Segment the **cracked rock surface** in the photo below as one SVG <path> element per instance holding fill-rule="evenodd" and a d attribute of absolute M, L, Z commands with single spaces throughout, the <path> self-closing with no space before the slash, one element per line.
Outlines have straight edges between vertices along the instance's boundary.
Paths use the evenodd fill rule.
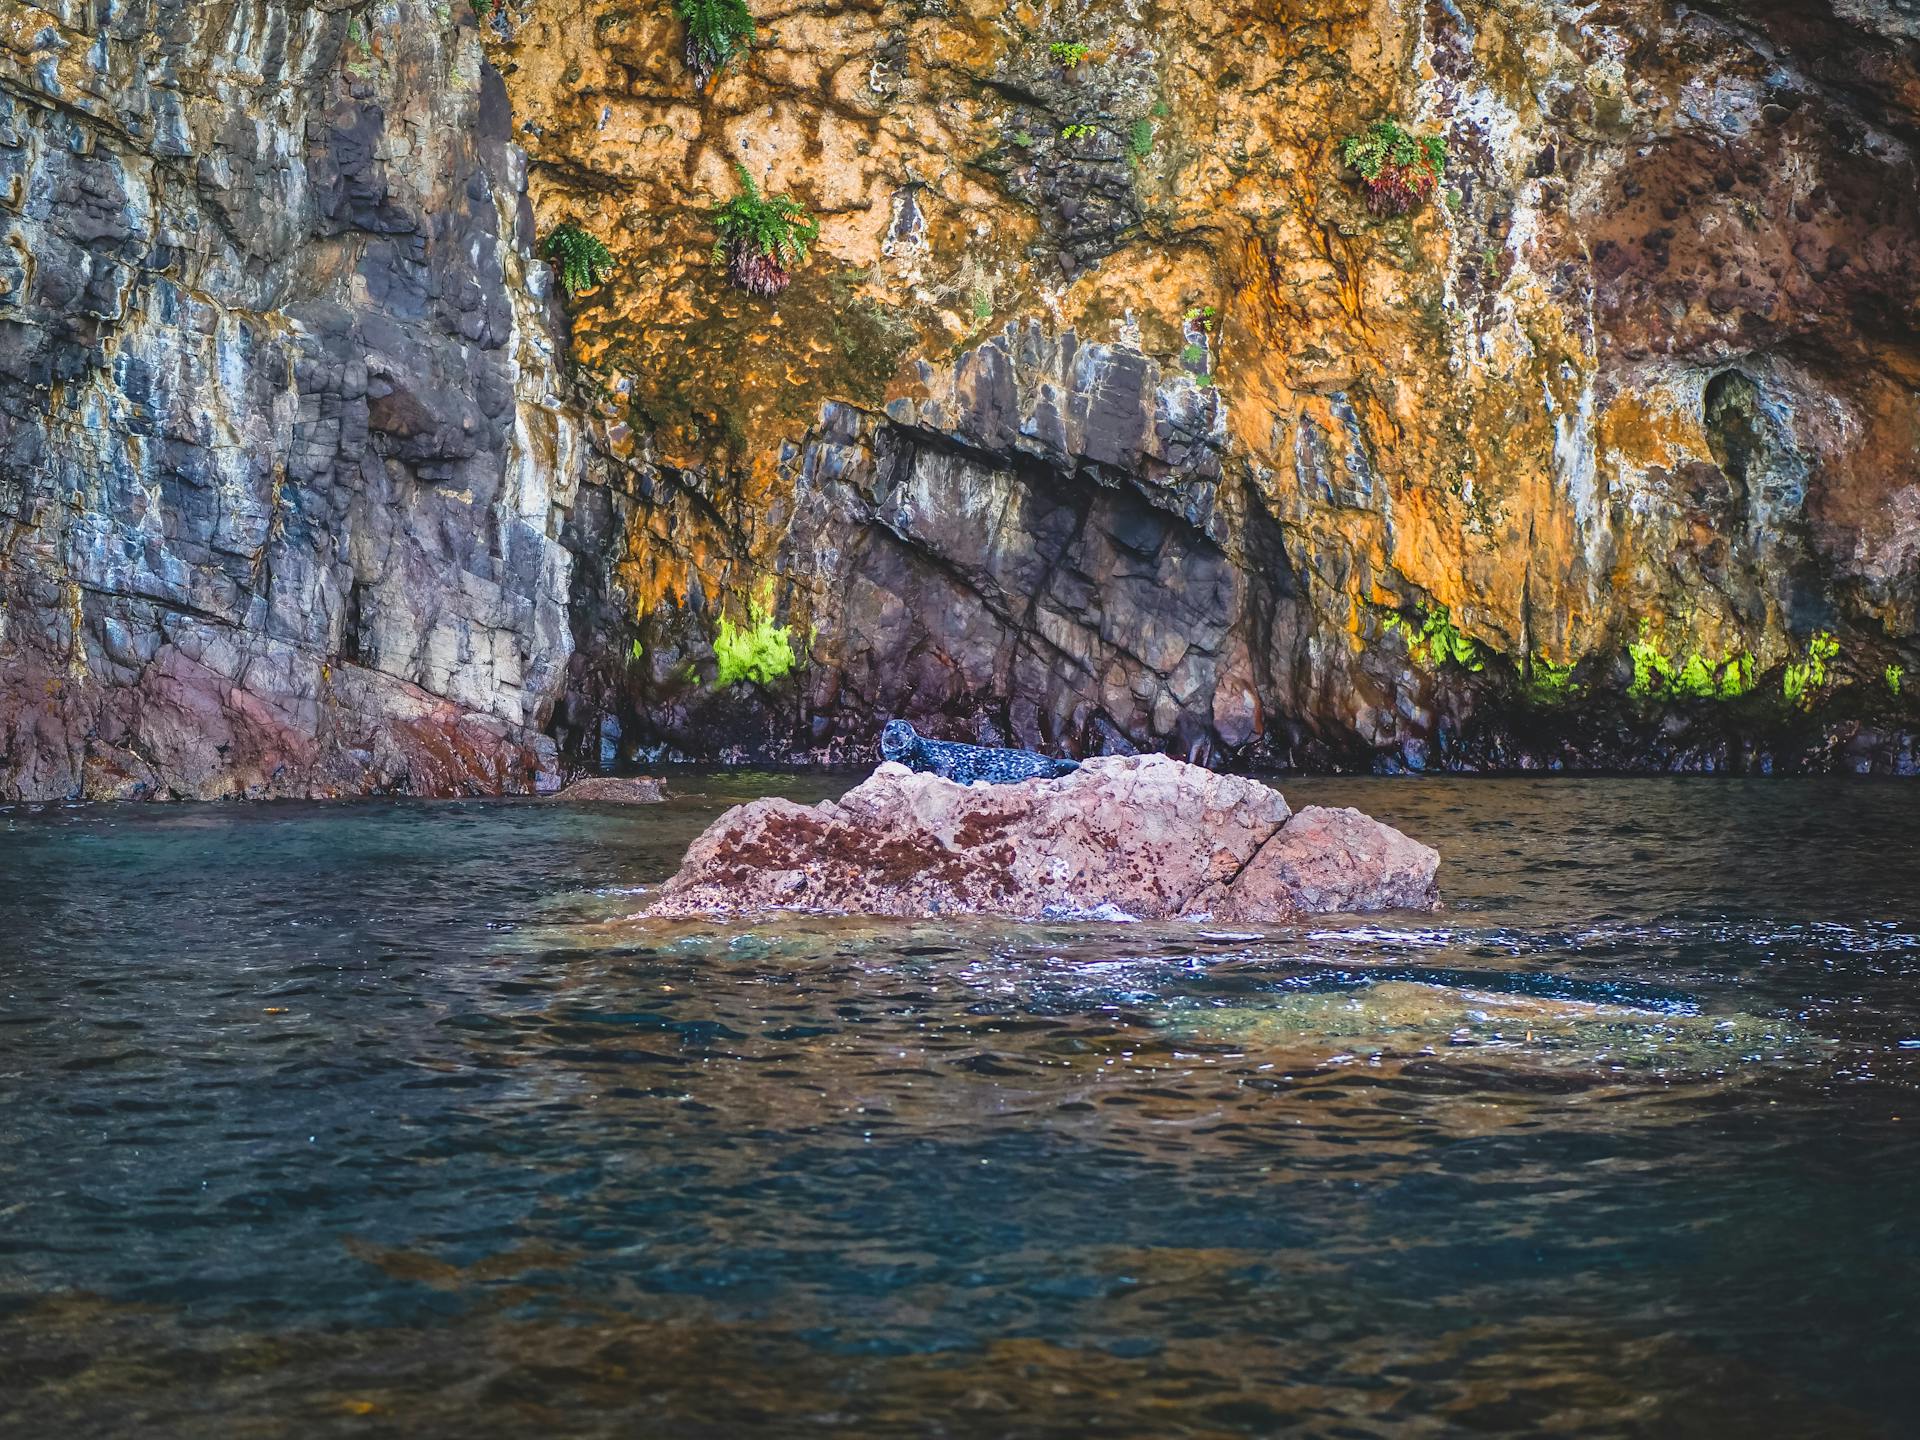
<path fill-rule="evenodd" d="M 604 465 L 589 467 L 574 610 L 579 649 L 556 735 L 583 756 L 833 758 L 860 753 L 890 714 L 947 737 L 1317 768 L 1916 769 L 1916 685 L 1889 673 L 1920 674 L 1920 65 L 1910 1 L 1416 0 L 1393 4 L 1097 0 L 1061 12 L 955 0 L 755 9 L 767 32 L 748 57 L 696 94 L 674 56 L 671 12 L 541 0 L 498 47 L 542 225 L 573 221 L 609 238 L 619 269 L 574 315 Z M 821 241 L 777 305 L 746 302 L 707 259 L 709 206 L 732 193 L 735 162 L 820 217 Z M 1371 215 L 1338 144 L 1386 115 L 1447 143 L 1446 179 L 1431 203 L 1398 220 Z M 711 639 L 760 604 L 801 641 L 781 684 L 720 686 Z M 1841 658 L 1813 701 L 1789 699 L 1788 673 L 1830 631 Z"/>
<path fill-rule="evenodd" d="M 674 8 L 587 0 L 431 0 L 18 0 L 0 6 L 0 798 L 494 792 L 550 786 L 569 763 L 852 759 L 893 715 L 934 736 L 1091 754 L 1163 751 L 1205 763 L 1350 769 L 1920 770 L 1920 43 L 1913 0 L 1299 0 L 1096 0 L 1062 11 L 961 0 L 754 5 L 755 47 L 698 88 Z M 777 301 L 742 294 L 712 262 L 711 207 L 736 192 L 735 164 L 820 219 L 820 240 Z M 1404 219 L 1370 215 L 1338 144 L 1388 114 L 1447 142 L 1444 190 Z M 608 244 L 612 277 L 563 304 L 537 245 L 565 222 Z M 792 664 L 722 665 L 724 626 Z"/>
<path fill-rule="evenodd" d="M 1325 912 L 1437 908 L 1436 852 L 1356 812 L 1310 808 L 1294 816 L 1280 793 L 1247 778 L 1218 775 L 1164 756 L 1095 758 L 1067 777 L 1005 785 L 962 785 L 888 762 L 838 801 L 806 807 L 781 799 L 760 800 L 728 811 L 692 844 L 682 866 L 645 913 L 662 918 L 792 909 L 913 917 L 954 914 L 1158 920 L 1215 918 L 1270 923 Z"/>
<path fill-rule="evenodd" d="M 529 791 L 555 776 L 555 748 L 543 732 L 570 650 L 566 608 L 571 558 L 557 539 L 575 477 L 570 422 L 553 399 L 553 310 L 527 282 L 532 232 L 504 89 L 473 30 L 426 3 L 356 8 L 243 0 L 0 6 L 0 799 Z"/>

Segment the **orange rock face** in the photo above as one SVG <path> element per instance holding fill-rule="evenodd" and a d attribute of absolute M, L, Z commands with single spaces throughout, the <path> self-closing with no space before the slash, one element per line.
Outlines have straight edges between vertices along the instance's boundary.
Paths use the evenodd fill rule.
<path fill-rule="evenodd" d="M 1920 204 L 1911 144 L 1920 76 L 1911 26 L 1893 6 L 1776 6 L 1744 18 L 1662 3 L 1333 5 L 1095 4 L 1062 17 L 972 3 L 767 13 L 751 57 L 696 93 L 669 13 L 560 0 L 535 6 L 495 56 L 506 74 L 540 224 L 583 223 L 616 249 L 617 276 L 575 308 L 575 352 L 597 400 L 613 558 L 587 588 L 599 662 L 576 668 L 571 723 L 614 715 L 629 745 L 832 753 L 895 713 L 1020 742 L 1360 763 L 1741 763 L 1853 741 L 1898 768 L 1904 712 L 1883 674 L 1912 655 L 1920 555 Z M 707 209 L 730 194 L 734 161 L 821 218 L 816 254 L 775 304 L 729 291 L 711 260 Z M 1443 193 L 1402 220 L 1373 215 L 1337 144 L 1386 115 L 1448 143 Z M 711 630 L 761 597 L 805 640 L 785 689 L 715 693 Z M 1842 637 L 1841 702 L 1811 739 L 1781 680 L 1821 630 Z M 1077 40 L 1090 52 L 1070 67 L 1048 46 Z M 1677 677 L 1631 660 L 1640 643 Z"/>
<path fill-rule="evenodd" d="M 755 9 L 753 46 L 697 85 L 675 7 L 575 0 L 357 5 L 221 0 L 155 9 L 46 3 L 0 6 L 0 795 L 310 793 L 373 788 L 524 788 L 584 759 L 863 757 L 881 723 L 1075 753 L 1159 749 L 1202 760 L 1364 766 L 1914 767 L 1920 643 L 1920 49 L 1911 0 L 1302 0 L 1101 0 L 1069 10 L 928 0 Z M 786 289 L 760 262 L 716 263 L 713 208 L 740 195 L 739 170 L 820 222 Z M 1445 144 L 1445 170 L 1374 206 L 1348 140 L 1386 119 Z M 567 223 L 598 237 L 615 262 L 605 284 L 565 297 L 541 249 Z"/>

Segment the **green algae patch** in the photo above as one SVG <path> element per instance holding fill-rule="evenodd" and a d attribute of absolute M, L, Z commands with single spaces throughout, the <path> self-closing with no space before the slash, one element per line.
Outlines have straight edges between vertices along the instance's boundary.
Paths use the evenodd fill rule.
<path fill-rule="evenodd" d="M 1529 659 L 1524 685 L 1526 697 L 1535 706 L 1550 707 L 1564 705 L 1584 693 L 1584 687 L 1574 682 L 1574 665 L 1557 665 L 1538 656 Z"/>
<path fill-rule="evenodd" d="M 1671 698 L 1732 700 L 1748 694 L 1754 687 L 1754 660 L 1750 651 L 1724 660 L 1714 660 L 1695 650 L 1683 660 L 1667 654 L 1651 634 L 1651 621 L 1641 619 L 1638 637 L 1627 646 L 1634 670 L 1627 694 L 1637 700 L 1663 696 Z"/>
<path fill-rule="evenodd" d="M 770 608 L 770 584 L 767 597 L 750 601 L 748 625 L 739 627 L 722 614 L 712 643 L 717 665 L 716 685 L 722 689 L 745 680 L 766 687 L 793 671 L 798 659 L 792 639 L 791 626 L 776 625 Z"/>
<path fill-rule="evenodd" d="M 1405 644 L 1410 658 L 1416 663 L 1432 668 L 1448 662 L 1474 672 L 1484 671 L 1486 663 L 1486 653 L 1481 645 L 1460 631 L 1453 623 L 1446 606 L 1427 609 L 1416 607 L 1412 619 L 1398 611 L 1386 611 L 1382 619 L 1383 627 L 1390 633 L 1399 635 Z"/>
<path fill-rule="evenodd" d="M 1272 1054 L 1303 1063 L 1342 1063 L 1373 1055 L 1471 1055 L 1538 1067 L 1690 1073 L 1718 1072 L 1732 1066 L 1803 1058 L 1822 1043 L 1782 1022 L 1748 1014 L 1714 1015 L 1610 1001 L 1539 997 L 1422 980 L 1395 980 L 1280 996 L 1269 1003 L 1186 1009 L 1168 1017 L 1165 1029 L 1179 1040 L 1230 1044 L 1248 1053 Z"/>
<path fill-rule="evenodd" d="M 1783 674 L 1783 694 L 1788 704 L 1809 710 L 1831 677 L 1831 665 L 1840 655 L 1838 639 L 1830 632 L 1821 629 L 1810 638 L 1806 660 L 1788 663 Z"/>

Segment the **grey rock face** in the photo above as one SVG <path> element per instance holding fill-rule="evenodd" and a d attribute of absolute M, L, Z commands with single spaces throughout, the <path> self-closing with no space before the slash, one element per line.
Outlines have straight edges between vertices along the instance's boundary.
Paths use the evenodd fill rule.
<path fill-rule="evenodd" d="M 555 311 L 527 292 L 532 236 L 524 212 L 524 162 L 509 142 L 505 91 L 484 59 L 466 9 L 404 3 L 376 36 L 338 9 L 257 0 L 52 7 L 41 24 L 0 24 L 0 799 L 111 795 L 327 794 L 378 789 L 524 791 L 554 762 L 543 728 L 568 654 L 568 555 L 556 540 L 576 469 L 572 431 L 553 398 Z"/>
<path fill-rule="evenodd" d="M 1047 333 L 1038 323 L 1009 327 L 937 374 L 922 400 L 896 402 L 884 416 L 830 404 L 806 442 L 786 454 L 782 480 L 794 496 L 776 569 L 814 599 L 799 719 L 748 684 L 713 690 L 713 650 L 688 606 L 662 606 L 629 632 L 632 609 L 613 580 L 624 560 L 620 536 L 674 534 L 685 512 L 708 502 L 697 477 L 642 470 L 632 490 L 589 485 L 574 518 L 582 553 L 610 540 L 603 563 L 578 571 L 580 661 L 568 690 L 564 743 L 591 761 L 613 721 L 623 754 L 780 754 L 798 728 L 823 758 L 864 759 L 881 716 L 908 716 L 937 736 L 1071 753 L 1123 753 L 1167 743 L 1200 760 L 1255 738 L 1253 626 L 1270 627 L 1294 585 L 1277 545 L 1247 558 L 1242 537 L 1271 529 L 1244 486 L 1222 479 L 1225 421 L 1218 393 L 1138 352 Z"/>

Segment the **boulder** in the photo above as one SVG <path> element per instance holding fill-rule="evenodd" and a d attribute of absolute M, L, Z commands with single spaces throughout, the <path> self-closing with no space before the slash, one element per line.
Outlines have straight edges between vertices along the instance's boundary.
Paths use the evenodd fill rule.
<path fill-rule="evenodd" d="M 888 762 L 839 800 L 808 807 L 774 797 L 728 810 L 692 844 L 680 869 L 645 913 L 655 917 L 711 916 L 786 909 L 909 917 L 978 913 L 1026 918 L 1203 919 L 1278 921 L 1333 909 L 1436 908 L 1436 852 L 1353 811 L 1308 810 L 1294 817 L 1280 793 L 1252 779 L 1218 774 L 1160 755 L 1097 758 L 1059 779 L 965 786 Z"/>

